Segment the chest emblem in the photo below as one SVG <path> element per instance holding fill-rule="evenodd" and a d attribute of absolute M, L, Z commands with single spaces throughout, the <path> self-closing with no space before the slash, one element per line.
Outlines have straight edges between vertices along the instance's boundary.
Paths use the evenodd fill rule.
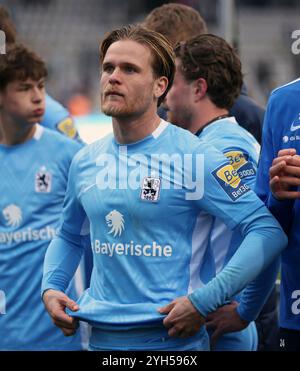
<path fill-rule="evenodd" d="M 124 230 L 124 218 L 122 214 L 116 210 L 114 210 L 105 216 L 107 217 L 105 217 L 107 225 L 110 229 L 109 234 L 113 234 L 113 237 L 120 236 Z"/>
<path fill-rule="evenodd" d="M 45 166 L 42 166 L 39 171 L 35 174 L 35 191 L 39 193 L 50 193 L 52 189 L 52 176 L 50 172 L 48 172 Z"/>
<path fill-rule="evenodd" d="M 19 227 L 22 221 L 22 213 L 21 209 L 17 206 L 13 204 L 9 205 L 8 205 L 2 212 L 5 219 L 9 227 Z"/>
<path fill-rule="evenodd" d="M 159 197 L 161 182 L 160 178 L 149 177 L 145 177 L 143 180 L 141 193 L 140 197 L 142 200 L 156 202 L 154 201 L 158 201 Z"/>

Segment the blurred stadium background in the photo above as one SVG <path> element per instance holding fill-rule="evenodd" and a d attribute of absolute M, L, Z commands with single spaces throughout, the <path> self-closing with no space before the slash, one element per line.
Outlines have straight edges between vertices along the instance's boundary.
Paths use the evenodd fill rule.
<path fill-rule="evenodd" d="M 50 72 L 47 89 L 50 94 L 69 108 L 74 117 L 81 135 L 85 141 L 92 142 L 111 130 L 110 119 L 100 113 L 98 88 L 99 82 L 99 71 L 98 48 L 104 33 L 118 26 L 141 21 L 154 7 L 170 2 L 178 2 L 195 7 L 208 23 L 209 31 L 224 37 L 238 49 L 243 65 L 243 71 L 249 94 L 260 104 L 264 106 L 271 90 L 275 87 L 296 78 L 300 75 L 300 58 L 292 53 L 291 48 L 293 41 L 291 35 L 294 30 L 300 29 L 300 0 L 185 0 L 180 1 L 110 0 L 0 0 L 1 4 L 5 5 L 9 9 L 18 31 L 20 40 L 30 45 L 46 60 Z"/>

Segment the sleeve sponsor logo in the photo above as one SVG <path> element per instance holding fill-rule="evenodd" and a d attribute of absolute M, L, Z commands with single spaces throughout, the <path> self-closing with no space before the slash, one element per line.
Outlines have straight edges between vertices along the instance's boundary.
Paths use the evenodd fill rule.
<path fill-rule="evenodd" d="M 72 139 L 75 139 L 77 136 L 77 131 L 72 118 L 70 117 L 68 117 L 56 125 L 58 131 L 62 132 L 64 134 L 68 137 Z"/>
<path fill-rule="evenodd" d="M 237 173 L 238 177 L 241 179 L 252 176 L 256 176 L 256 170 L 252 162 L 249 161 L 249 155 L 239 150 L 232 150 L 230 151 L 224 153 L 224 154 L 228 159 L 231 165 Z"/>
<path fill-rule="evenodd" d="M 235 201 L 250 190 L 250 188 L 247 184 L 243 184 L 243 183 L 238 175 L 236 170 L 234 169 L 232 165 L 226 164 L 220 166 L 213 171 L 212 174 L 217 181 L 221 187 L 232 200 Z"/>

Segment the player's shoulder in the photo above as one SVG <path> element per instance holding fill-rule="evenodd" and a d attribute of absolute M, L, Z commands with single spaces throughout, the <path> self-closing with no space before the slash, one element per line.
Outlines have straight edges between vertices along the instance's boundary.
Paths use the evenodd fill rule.
<path fill-rule="evenodd" d="M 62 112 L 66 113 L 68 112 L 66 108 L 60 103 L 55 99 L 48 94 L 46 94 L 46 104 L 47 104 L 49 109 L 56 112 Z"/>
<path fill-rule="evenodd" d="M 93 160 L 94 162 L 98 155 L 105 153 L 109 153 L 111 149 L 111 145 L 113 140 L 113 135 L 114 134 L 110 133 L 104 137 L 94 142 L 87 145 L 86 145 L 79 150 L 75 156 L 73 162 L 78 163 Z"/>
<path fill-rule="evenodd" d="M 280 86 L 275 89 L 271 92 L 271 98 L 280 96 L 279 97 L 283 98 L 289 93 L 300 93 L 300 78 L 298 78 L 286 84 Z"/>
<path fill-rule="evenodd" d="M 219 150 L 223 152 L 226 150 L 231 149 L 241 150 L 246 153 L 250 153 L 254 152 L 258 155 L 260 148 L 259 144 L 252 134 L 239 125 L 239 124 L 234 117 L 229 117 L 222 120 L 215 124 L 212 124 L 210 129 L 209 126 L 204 130 L 203 134 L 203 140 L 205 139 L 215 146 Z M 222 135 L 219 135 L 221 131 Z M 207 136 L 204 134 L 208 133 Z"/>
<path fill-rule="evenodd" d="M 245 149 L 254 148 L 258 151 L 260 150 L 260 145 L 256 139 L 251 133 L 241 126 L 239 122 L 238 123 L 235 117 L 230 117 L 227 119 L 229 124 L 224 126 L 225 135 L 224 135 L 227 140 L 232 143 L 238 147 L 240 146 Z M 220 140 L 222 140 L 223 135 L 222 131 L 222 135 Z"/>
<path fill-rule="evenodd" d="M 169 123 L 167 135 L 168 135 L 168 140 L 165 144 L 166 146 L 170 146 L 174 147 L 179 152 L 187 153 L 191 153 L 199 151 L 199 148 L 205 148 L 210 147 L 210 145 L 201 140 L 201 139 L 187 130 L 174 125 Z"/>
<path fill-rule="evenodd" d="M 39 125 L 37 130 L 42 132 L 41 135 L 42 142 L 46 149 L 56 157 L 59 153 L 63 153 L 64 155 L 68 154 L 72 156 L 80 150 L 83 146 L 83 144 L 79 143 L 48 128 L 43 127 Z"/>
<path fill-rule="evenodd" d="M 69 117 L 69 113 L 67 109 L 60 103 L 52 97 L 47 94 L 46 95 L 46 107 L 45 114 L 43 119 L 42 124 L 43 125 L 52 129 L 56 129 L 56 124 L 68 117 Z"/>

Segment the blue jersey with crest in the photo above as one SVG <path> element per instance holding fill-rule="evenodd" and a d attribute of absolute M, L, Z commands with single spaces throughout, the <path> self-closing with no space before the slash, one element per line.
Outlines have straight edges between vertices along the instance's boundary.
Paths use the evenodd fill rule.
<path fill-rule="evenodd" d="M 300 106 L 299 102 L 300 90 L 300 78 L 290 83 L 274 90 L 269 99 L 266 112 L 263 129 L 263 134 L 262 151 L 259 165 L 256 188 L 257 193 L 268 205 L 270 209 L 279 221 L 289 237 L 289 244 L 282 254 L 281 263 L 280 317 L 280 326 L 289 329 L 300 330 L 300 223 L 300 200 L 292 201 L 276 201 L 271 195 L 269 189 L 269 170 L 273 160 L 278 154 L 279 149 L 294 148 L 300 156 Z"/>
<path fill-rule="evenodd" d="M 0 279 L 1 301 L 0 316 L 0 350 L 70 350 L 81 349 L 80 332 L 73 338 L 67 338 L 62 333 L 52 322 L 43 305 L 40 294 L 44 256 L 49 243 L 57 231 L 67 184 L 69 167 L 74 154 L 83 146 L 53 131 L 38 125 L 33 138 L 21 144 L 12 146 L 0 145 L 0 264 Z M 68 291 L 72 298 L 78 297 L 73 283 Z"/>
<path fill-rule="evenodd" d="M 58 238 L 52 241 L 46 255 L 42 290 L 53 289 L 64 290 L 82 254 L 81 241 L 82 235 L 90 232 L 94 259 L 94 265 L 90 287 L 79 300 L 79 312 L 67 312 L 92 324 L 91 348 L 104 349 L 188 349 L 196 347 L 207 350 L 207 334 L 203 327 L 197 335 L 189 339 L 169 338 L 162 322 L 164 317 L 156 310 L 178 297 L 188 295 L 195 306 L 205 315 L 243 288 L 283 246 L 282 231 L 252 190 L 237 177 L 233 168 L 220 152 L 187 131 L 162 121 L 158 128 L 150 135 L 138 142 L 127 145 L 119 145 L 111 135 L 84 148 L 75 157 L 71 166 L 67 193 L 64 206 L 63 219 Z M 248 257 L 243 264 L 238 256 L 232 271 L 229 264 L 212 285 L 203 286 L 200 274 L 211 224 L 210 213 L 223 220 L 229 228 L 247 228 L 250 223 L 255 231 L 255 220 L 259 215 L 262 225 L 268 219 L 267 225 L 273 229 L 279 244 L 270 250 L 255 239 L 246 241 L 240 254 Z M 249 263 L 248 253 L 257 255 L 255 264 Z"/>

